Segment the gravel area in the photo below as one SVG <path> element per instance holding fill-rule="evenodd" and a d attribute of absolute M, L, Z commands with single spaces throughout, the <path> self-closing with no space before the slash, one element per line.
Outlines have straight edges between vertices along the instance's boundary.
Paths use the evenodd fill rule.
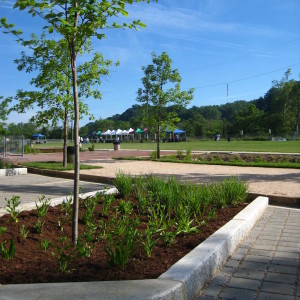
<path fill-rule="evenodd" d="M 256 193 L 263 195 L 269 195 L 300 198 L 300 171 L 296 169 L 246 167 L 207 165 L 201 165 L 178 163 L 169 163 L 142 161 L 130 161 L 120 160 L 104 159 L 97 163 L 88 162 L 89 164 L 102 165 L 103 169 L 85 170 L 80 171 L 82 174 L 86 174 L 110 177 L 111 178 L 115 177 L 118 172 L 122 172 L 126 174 L 135 175 L 155 174 L 165 178 L 168 177 L 175 177 L 184 182 L 204 183 L 207 182 L 222 180 L 231 176 L 236 176 L 249 184 L 249 192 Z"/>

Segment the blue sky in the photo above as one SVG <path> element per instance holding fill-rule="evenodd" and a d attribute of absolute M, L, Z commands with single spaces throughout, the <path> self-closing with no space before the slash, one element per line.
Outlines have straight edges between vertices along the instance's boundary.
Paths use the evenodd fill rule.
<path fill-rule="evenodd" d="M 173 67 L 178 69 L 182 78 L 181 89 L 195 88 L 194 99 L 189 106 L 219 105 L 227 103 L 227 81 L 229 86 L 228 102 L 239 100 L 249 101 L 264 95 L 272 85 L 272 80 L 280 80 L 289 66 L 293 69 L 291 78 L 299 80 L 300 72 L 300 0 L 194 0 L 161 0 L 157 3 L 132 5 L 129 10 L 130 17 L 142 20 L 148 26 L 140 31 L 132 30 L 109 30 L 105 40 L 93 41 L 94 50 L 100 52 L 106 57 L 120 62 L 120 66 L 112 68 L 109 76 L 102 79 L 102 85 L 98 88 L 102 93 L 102 100 L 86 100 L 96 119 L 105 118 L 124 111 L 136 103 L 136 93 L 141 84 L 143 74 L 141 66 L 151 64 L 151 52 L 158 54 L 164 51 L 168 53 L 173 62 Z M 0 76 L 0 96 L 13 96 L 17 89 L 29 89 L 30 74 L 17 71 L 13 60 L 19 57 L 22 49 L 15 41 L 13 37 L 0 33 L 0 57 L 1 61 Z M 27 34 L 34 32 L 39 33 L 43 25 L 37 17 L 33 18 L 25 12 L 20 12 L 12 9 L 13 1 L 0 2 L 0 17 L 7 17 L 10 22 L 14 23 Z M 26 122 L 35 112 L 31 111 L 23 115 L 12 114 L 7 122 Z M 80 127 L 90 120 L 85 118 L 80 121 Z"/>

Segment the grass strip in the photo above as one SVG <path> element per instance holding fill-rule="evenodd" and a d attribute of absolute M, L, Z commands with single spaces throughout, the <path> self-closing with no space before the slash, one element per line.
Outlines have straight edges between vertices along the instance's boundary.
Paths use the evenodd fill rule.
<path fill-rule="evenodd" d="M 52 162 L 27 162 L 21 163 L 22 166 L 29 167 L 37 168 L 42 169 L 54 170 L 59 171 L 63 171 L 74 170 L 74 164 L 69 162 L 65 168 L 61 162 L 54 162 L 50 161 Z M 92 169 L 99 169 L 103 167 L 99 166 L 96 166 L 84 164 L 80 164 L 80 168 L 81 170 Z"/>

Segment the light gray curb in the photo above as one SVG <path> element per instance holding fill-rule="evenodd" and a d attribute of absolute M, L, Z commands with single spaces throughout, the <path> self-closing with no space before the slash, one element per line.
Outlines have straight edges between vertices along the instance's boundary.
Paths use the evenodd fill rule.
<path fill-rule="evenodd" d="M 241 241 L 249 232 L 256 222 L 262 215 L 268 205 L 268 197 L 258 197 L 252 202 L 242 211 L 238 214 L 230 221 L 188 254 L 176 263 L 166 272 L 159 277 L 161 279 L 166 279 L 179 281 L 184 284 L 186 292 L 185 299 L 192 299 L 196 292 L 200 290 L 207 281 L 213 277 L 216 272 L 226 261 L 230 255 L 232 255 L 238 245 Z"/>
<path fill-rule="evenodd" d="M 249 232 L 256 222 L 262 215 L 268 205 L 268 198 L 264 197 L 258 197 L 242 211 L 229 222 L 174 265 L 157 279 L 151 280 L 118 281 L 106 282 L 55 283 L 49 284 L 37 284 L 5 285 L 0 286 L 0 300 L 13 300 L 33 300 L 42 299 L 49 300 L 72 299 L 87 299 L 91 300 L 96 299 L 115 300 L 160 299 L 193 299 L 194 295 L 202 288 L 206 281 L 212 278 L 215 273 L 226 261 L 241 241 Z"/>
<path fill-rule="evenodd" d="M 27 174 L 27 168 L 9 168 L 7 169 L 0 169 L 0 176 L 8 176 L 23 175 Z"/>

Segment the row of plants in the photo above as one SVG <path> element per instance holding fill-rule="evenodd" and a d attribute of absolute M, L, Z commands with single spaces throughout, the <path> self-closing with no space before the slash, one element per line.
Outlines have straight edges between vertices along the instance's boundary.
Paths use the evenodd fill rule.
<path fill-rule="evenodd" d="M 75 246 L 72 242 L 67 229 L 71 226 L 72 207 L 71 198 L 65 200 L 60 208 L 61 213 L 55 224 L 45 227 L 45 223 L 49 210 L 50 200 L 43 195 L 36 204 L 36 209 L 34 213 L 36 220 L 35 224 L 28 228 L 22 223 L 25 219 L 19 209 L 20 199 L 18 195 L 6 200 L 6 209 L 10 216 L 3 221 L 0 217 L 0 251 L 3 259 L 13 259 L 16 251 L 15 243 L 26 243 L 26 239 L 32 238 L 37 241 L 40 251 L 51 254 L 57 265 L 57 269 L 61 272 L 69 272 L 75 268 L 76 264 L 72 263 L 72 268 L 69 267 L 71 263 L 81 258 L 91 258 L 97 247 L 103 247 L 105 252 L 107 265 L 123 267 L 132 259 L 137 251 L 146 257 L 151 257 L 153 249 L 159 244 L 168 247 L 174 243 L 177 236 L 198 233 L 207 220 L 215 218 L 218 210 L 227 207 L 233 206 L 239 203 L 245 202 L 247 195 L 247 185 L 236 178 L 227 179 L 222 182 L 199 185 L 189 184 L 183 184 L 172 178 L 165 181 L 154 176 L 133 178 L 128 175 L 118 174 L 114 183 L 119 192 L 118 196 L 101 194 L 80 201 L 79 227 L 79 237 Z M 18 224 L 19 232 L 18 238 L 14 241 L 5 231 L 11 222 Z M 48 230 L 56 231 L 55 237 L 51 240 L 46 238 Z"/>
<path fill-rule="evenodd" d="M 294 155 L 276 155 L 268 154 L 270 155 L 255 154 L 257 155 L 252 154 L 245 158 L 240 154 L 226 154 L 228 155 L 220 154 L 192 154 L 190 149 L 186 150 L 187 151 L 178 150 L 176 154 L 163 156 L 158 161 L 165 162 L 187 163 L 196 164 L 201 164 L 224 165 L 239 166 L 260 167 L 283 168 L 291 168 L 300 169 L 300 156 Z M 146 158 L 125 157 L 127 158 L 119 158 L 117 159 L 140 160 L 148 160 Z M 156 151 L 153 151 L 150 156 L 150 160 L 157 161 L 156 157 Z"/>

